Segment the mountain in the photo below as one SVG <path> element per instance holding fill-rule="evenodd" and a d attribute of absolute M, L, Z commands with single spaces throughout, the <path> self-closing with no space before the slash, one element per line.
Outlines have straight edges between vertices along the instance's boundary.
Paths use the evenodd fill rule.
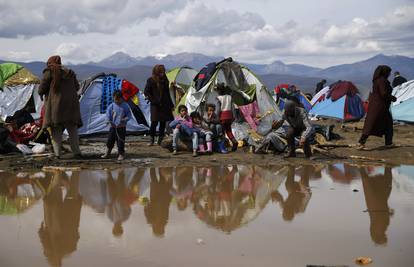
<path fill-rule="evenodd" d="M 135 65 L 140 65 L 139 63 L 139 59 L 137 58 L 132 57 L 129 55 L 123 52 L 118 52 L 106 58 L 101 61 L 96 63 L 92 62 L 88 63 L 88 65 L 94 65 L 102 67 L 115 68 L 126 68 L 131 67 Z"/>
<path fill-rule="evenodd" d="M 244 64 L 248 67 L 253 71 L 258 74 L 263 74 L 261 75 L 270 74 L 278 74 L 293 75 L 308 76 L 312 76 L 316 73 L 322 69 L 305 65 L 297 64 L 286 64 L 281 61 L 276 61 L 268 65 L 262 64 Z"/>

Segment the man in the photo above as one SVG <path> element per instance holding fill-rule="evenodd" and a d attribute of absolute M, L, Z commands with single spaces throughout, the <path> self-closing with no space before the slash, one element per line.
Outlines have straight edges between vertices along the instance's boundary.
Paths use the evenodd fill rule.
<path fill-rule="evenodd" d="M 392 85 L 393 88 L 398 86 L 408 81 L 407 80 L 407 79 L 400 75 L 400 74 L 397 70 L 394 74 L 394 76 L 395 76 L 393 80 Z"/>
<path fill-rule="evenodd" d="M 323 79 L 318 83 L 317 83 L 315 91 L 315 95 L 321 90 L 325 87 L 326 81 L 327 80 Z"/>
<path fill-rule="evenodd" d="M 295 137 L 300 136 L 300 146 L 303 146 L 305 155 L 308 159 L 312 155 L 309 141 L 311 136 L 314 133 L 314 129 L 310 121 L 304 108 L 298 107 L 294 102 L 289 100 L 285 102 L 285 110 L 283 115 L 282 120 L 273 123 L 272 128 L 277 129 L 283 125 L 284 121 L 288 122 L 290 126 L 288 130 L 287 137 L 288 144 L 289 148 L 289 152 L 285 157 L 296 157 L 295 148 Z"/>

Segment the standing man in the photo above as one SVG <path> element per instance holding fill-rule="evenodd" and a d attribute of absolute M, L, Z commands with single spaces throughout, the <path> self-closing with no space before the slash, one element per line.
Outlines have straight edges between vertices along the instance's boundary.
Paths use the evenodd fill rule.
<path fill-rule="evenodd" d="M 401 76 L 399 72 L 397 71 L 395 72 L 394 73 L 394 78 L 392 84 L 392 86 L 393 88 L 398 86 L 408 81 L 407 80 L 405 77 Z"/>
<path fill-rule="evenodd" d="M 285 157 L 296 157 L 295 146 L 295 137 L 300 137 L 300 146 L 303 146 L 305 155 L 308 158 L 312 156 L 310 145 L 310 137 L 314 134 L 314 129 L 308 117 L 305 109 L 296 105 L 293 101 L 287 100 L 284 107 L 285 108 L 282 120 L 276 122 L 271 126 L 275 130 L 279 128 L 283 125 L 284 121 L 288 122 L 290 126 L 288 130 L 287 137 L 288 144 L 289 148 L 289 152 Z"/>
<path fill-rule="evenodd" d="M 321 90 L 324 88 L 327 81 L 324 79 L 321 80 L 321 81 L 317 83 L 315 91 L 315 95 Z"/>

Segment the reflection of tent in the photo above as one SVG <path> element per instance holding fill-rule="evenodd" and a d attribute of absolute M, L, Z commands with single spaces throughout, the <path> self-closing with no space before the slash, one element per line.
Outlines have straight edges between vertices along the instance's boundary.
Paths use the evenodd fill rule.
<path fill-rule="evenodd" d="M 255 75 L 246 67 L 235 62 L 231 59 L 227 59 L 217 63 L 210 63 L 197 74 L 195 81 L 188 90 L 186 95 L 182 99 L 180 104 L 185 104 L 188 108 L 190 112 L 197 110 L 204 113 L 206 103 L 212 103 L 218 105 L 217 98 L 218 94 L 215 88 L 216 85 L 222 83 L 230 88 L 234 103 L 239 106 L 247 105 L 256 101 L 260 114 L 265 115 L 258 128 L 258 133 L 264 127 L 271 127 L 272 120 L 277 120 L 281 118 L 280 111 L 272 97 L 266 88 Z"/>
<path fill-rule="evenodd" d="M 337 164 L 329 165 L 327 169 L 329 175 L 331 179 L 335 182 L 346 184 L 352 183 L 350 182 L 355 179 L 359 179 L 360 175 L 359 170 L 357 167 L 347 164 L 343 163 L 339 163 Z"/>
<path fill-rule="evenodd" d="M 345 121 L 359 120 L 365 115 L 365 111 L 363 107 L 363 102 L 358 94 L 358 90 L 353 83 L 346 81 L 338 81 L 329 87 L 329 89 L 324 88 L 319 93 L 315 95 L 311 102 L 313 106 L 309 113 L 310 114 L 318 117 L 327 118 L 333 118 Z"/>
<path fill-rule="evenodd" d="M 17 111 L 27 106 L 35 119 L 39 118 L 42 102 L 38 93 L 39 79 L 25 68 L 17 64 L 11 63 L 0 64 L 0 115 L 1 119 L 5 119 L 7 116 L 11 116 Z"/>
<path fill-rule="evenodd" d="M 23 212 L 28 209 L 39 200 L 42 196 L 42 191 L 33 183 L 22 180 L 19 178 L 15 178 L 13 183 L 15 186 L 15 196 L 11 197 L 4 195 L 0 195 L 0 215 L 16 215 Z"/>
<path fill-rule="evenodd" d="M 109 130 L 109 125 L 107 125 L 105 115 L 106 109 L 112 102 L 112 93 L 116 90 L 121 90 L 124 98 L 130 107 L 133 114 L 133 119 L 128 122 L 127 127 L 127 132 L 143 132 L 148 130 L 148 124 L 150 121 L 150 115 L 149 106 L 142 92 L 134 85 L 126 80 L 119 79 L 114 75 L 107 75 L 103 73 L 84 81 L 81 85 L 81 91 L 80 106 L 83 125 L 77 132 L 81 135 L 85 135 L 97 133 L 106 132 Z"/>
<path fill-rule="evenodd" d="M 185 93 L 191 85 L 195 76 L 197 75 L 197 71 L 189 67 L 183 66 L 185 67 L 177 67 L 171 70 L 166 73 L 168 79 L 170 83 L 175 82 L 177 86 L 178 86 L 183 89 Z M 175 93 L 170 89 L 170 90 L 171 97 L 175 106 L 175 102 L 176 98 Z"/>
<path fill-rule="evenodd" d="M 394 88 L 393 91 L 393 96 L 397 97 L 397 101 L 393 103 L 391 109 L 394 121 L 395 120 L 410 122 L 414 122 L 414 79 Z"/>
<path fill-rule="evenodd" d="M 297 88 L 293 85 L 285 84 L 280 84 L 275 87 L 274 92 L 275 90 L 275 99 L 276 101 L 277 99 L 279 108 L 282 110 L 284 109 L 284 104 L 286 100 L 293 97 L 297 99 L 303 106 L 308 112 L 311 108 L 312 106 L 311 104 L 305 95 L 300 91 L 299 90 L 291 91 L 291 88 Z"/>

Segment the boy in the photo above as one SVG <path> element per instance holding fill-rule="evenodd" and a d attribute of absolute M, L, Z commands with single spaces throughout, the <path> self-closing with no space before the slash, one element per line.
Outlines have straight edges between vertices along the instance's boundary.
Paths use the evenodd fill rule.
<path fill-rule="evenodd" d="M 106 153 L 101 158 L 108 158 L 115 143 L 115 141 L 117 142 L 118 152 L 118 161 L 122 161 L 125 157 L 125 149 L 124 149 L 126 133 L 126 127 L 127 123 L 131 118 L 131 112 L 128 104 L 124 102 L 121 91 L 114 91 L 113 96 L 114 103 L 110 104 L 107 110 L 106 114 L 108 122 L 106 123 L 110 124 L 110 129 L 108 138 L 107 143 L 107 149 Z"/>
<path fill-rule="evenodd" d="M 231 125 L 234 119 L 233 114 L 233 106 L 232 97 L 227 91 L 228 88 L 223 84 L 219 84 L 217 87 L 218 94 L 217 99 L 220 104 L 219 113 L 220 122 L 224 131 L 229 139 L 231 140 L 232 144 L 232 150 L 233 152 L 237 150 L 238 143 L 233 134 L 232 131 Z"/>
<path fill-rule="evenodd" d="M 177 143 L 180 136 L 181 135 L 187 136 L 192 138 L 193 152 L 193 156 L 196 157 L 197 155 L 198 139 L 198 135 L 197 131 L 193 128 L 193 124 L 192 120 L 190 116 L 188 116 L 188 110 L 186 106 L 181 104 L 178 108 L 178 110 L 180 115 L 176 117 L 177 118 L 168 125 L 173 129 L 173 155 L 177 155 Z"/>

